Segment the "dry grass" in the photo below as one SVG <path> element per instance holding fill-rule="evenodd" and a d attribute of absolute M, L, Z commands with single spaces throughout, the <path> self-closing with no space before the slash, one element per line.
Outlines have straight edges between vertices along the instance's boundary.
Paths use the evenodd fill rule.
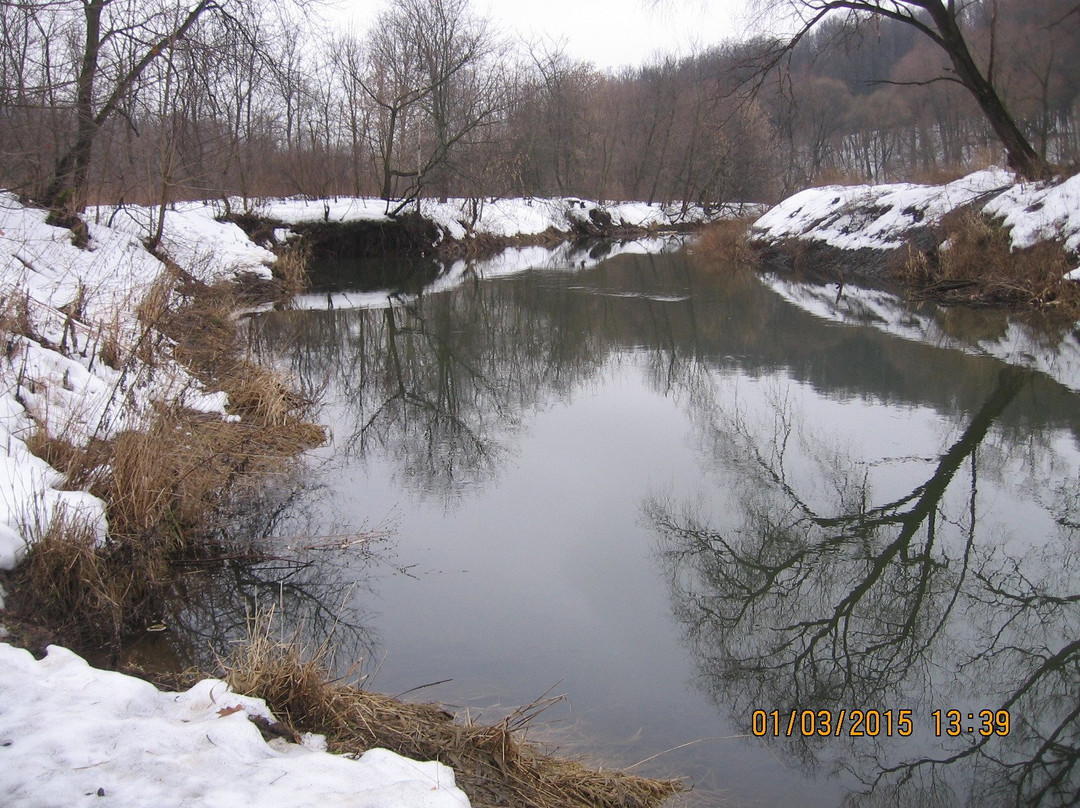
<path fill-rule="evenodd" d="M 118 313 L 108 326 L 102 325 L 98 335 L 96 354 L 105 365 L 115 370 L 120 370 L 126 361 L 121 336 L 122 328 Z"/>
<path fill-rule="evenodd" d="M 49 625 L 62 636 L 74 632 L 85 638 L 89 626 L 96 627 L 94 640 L 101 641 L 114 634 L 114 629 L 122 623 L 124 606 L 131 593 L 131 575 L 110 564 L 103 548 L 96 545 L 94 531 L 87 519 L 58 508 L 51 522 L 40 529 L 32 525 L 27 528 L 35 540 L 25 561 L 15 572 L 16 602 L 11 606 L 16 613 L 33 613 L 37 619 Z"/>
<path fill-rule="evenodd" d="M 245 419 L 278 430 L 275 439 L 286 446 L 292 441 L 300 449 L 320 445 L 327 439 L 323 428 L 307 421 L 314 403 L 296 392 L 279 373 L 264 366 L 244 360 L 239 367 L 240 371 L 225 386 L 230 399 L 231 409 Z"/>
<path fill-rule="evenodd" d="M 751 268 L 757 264 L 757 253 L 748 243 L 749 230 L 753 219 L 724 219 L 710 224 L 702 229 L 688 249 L 692 262 L 702 268 L 735 271 Z"/>
<path fill-rule="evenodd" d="M 168 596 L 174 562 L 199 556 L 217 547 L 217 531 L 228 520 L 229 508 L 270 475 L 284 470 L 298 452 L 323 436 L 320 428 L 307 424 L 270 427 L 252 420 L 234 422 L 178 409 L 159 410 L 143 430 L 123 432 L 109 442 L 99 441 L 81 449 L 38 428 L 27 440 L 30 449 L 66 474 L 69 488 L 87 489 L 105 502 L 109 524 L 108 542 L 95 546 L 89 527 L 63 517 L 43 529 L 28 529 L 35 538 L 15 580 L 13 610 L 21 620 L 49 626 L 59 640 L 85 653 L 115 644 L 130 633 L 141 631 L 161 608 L 162 599 Z"/>
<path fill-rule="evenodd" d="M 972 168 L 964 166 L 948 165 L 923 166 L 913 172 L 910 178 L 910 182 L 927 185 L 944 185 L 966 176 L 972 172 Z"/>
<path fill-rule="evenodd" d="M 248 485 L 257 485 L 260 475 L 282 471 L 295 454 L 322 440 L 322 429 L 307 422 L 275 424 L 251 419 L 233 422 L 179 410 L 161 411 L 145 430 L 124 432 L 112 442 L 109 462 L 97 465 L 89 489 L 107 502 L 112 533 L 118 538 L 165 541 L 170 550 L 186 551 L 212 530 L 231 497 Z"/>
<path fill-rule="evenodd" d="M 1031 306 L 1076 317 L 1080 312 L 1080 285 L 1063 279 L 1063 275 L 1072 268 L 1062 245 L 1044 242 L 1026 250 L 1012 250 L 1008 233 L 998 225 L 975 212 L 964 211 L 946 221 L 944 231 L 948 246 L 930 254 L 912 249 L 899 270 L 900 278 L 911 286 L 916 296 L 950 304 Z"/>
<path fill-rule="evenodd" d="M 680 781 L 650 779 L 619 772 L 588 768 L 580 762 L 549 755 L 522 738 L 529 722 L 547 706 L 545 702 L 522 709 L 493 727 L 460 723 L 439 706 L 407 703 L 345 684 L 330 682 L 325 654 L 319 653 L 305 659 L 295 644 L 276 641 L 257 625 L 248 642 L 224 663 L 226 680 L 239 692 L 262 698 L 293 733 L 311 731 L 326 735 L 332 752 L 356 754 L 378 746 L 420 760 L 438 760 L 454 768 L 458 785 L 466 792 L 475 807 L 513 805 L 525 808 L 648 808 L 683 790 Z"/>
<path fill-rule="evenodd" d="M 833 185 L 850 186 L 863 185 L 868 181 L 866 175 L 860 171 L 830 166 L 826 166 L 819 170 L 817 174 L 812 178 L 812 185 L 817 186 Z"/>
<path fill-rule="evenodd" d="M 14 345 L 13 339 L 16 335 L 37 339 L 32 320 L 28 295 L 23 291 L 13 291 L 0 300 L 0 337 L 3 341 L 6 353 L 10 356 Z"/>
<path fill-rule="evenodd" d="M 306 420 L 313 403 L 294 393 L 279 375 L 238 356 L 231 290 L 200 287 L 176 272 L 154 286 L 137 308 L 143 330 L 120 370 L 137 369 L 138 359 L 153 368 L 167 356 L 181 361 L 209 390 L 225 390 L 239 421 L 173 407 L 158 407 L 144 426 L 80 447 L 50 432 L 42 423 L 28 438 L 29 449 L 65 474 L 67 487 L 88 490 L 105 501 L 109 523 L 109 542 L 96 547 L 70 519 L 32 532 L 42 539 L 33 545 L 17 579 L 15 603 L 23 620 L 49 623 L 64 642 L 86 652 L 141 629 L 168 588 L 172 562 L 211 550 L 231 505 L 261 483 L 264 475 L 285 471 L 299 452 L 325 441 L 324 430 Z M 9 303 L 10 317 L 12 330 L 18 326 L 18 306 Z M 114 358 L 119 362 L 121 351 L 118 338 Z"/>
<path fill-rule="evenodd" d="M 144 326 L 147 331 L 156 330 L 159 324 L 165 321 L 171 310 L 171 302 L 177 279 L 175 271 L 169 271 L 161 274 L 149 288 L 146 293 L 137 304 L 135 310 L 137 318 Z M 144 356 L 144 361 L 152 361 L 149 357 Z"/>
<path fill-rule="evenodd" d="M 31 433 L 26 437 L 25 442 L 28 450 L 58 471 L 69 481 L 79 476 L 86 467 L 87 450 L 83 447 L 79 447 L 63 437 L 51 435 L 44 426 L 37 424 Z"/>
<path fill-rule="evenodd" d="M 303 238 L 293 240 L 277 251 L 277 259 L 272 268 L 272 273 L 282 286 L 282 292 L 286 295 L 293 295 L 305 290 L 308 286 L 309 282 L 308 270 L 311 262 L 313 252 L 309 242 Z"/>

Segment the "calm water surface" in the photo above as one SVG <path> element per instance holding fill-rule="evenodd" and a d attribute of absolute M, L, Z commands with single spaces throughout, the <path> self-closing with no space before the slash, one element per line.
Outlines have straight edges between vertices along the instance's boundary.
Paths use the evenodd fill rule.
<path fill-rule="evenodd" d="M 492 279 L 478 266 L 457 286 L 375 307 L 288 311 L 257 315 L 251 325 L 252 345 L 322 392 L 321 420 L 332 427 L 334 441 L 311 459 L 306 490 L 275 512 L 276 542 L 295 548 L 300 534 L 332 560 L 316 575 L 289 581 L 299 619 L 336 619 L 342 669 L 359 656 L 370 687 L 395 694 L 430 684 L 409 697 L 441 701 L 484 720 L 548 694 L 567 696 L 540 719 L 535 735 L 645 774 L 688 777 L 695 785 L 691 804 L 776 806 L 1073 804 L 1080 710 L 1080 511 L 1080 376 L 1069 377 L 1071 333 L 1027 332 L 996 314 L 909 308 L 887 295 L 798 286 L 697 268 L 678 252 L 664 255 L 623 255 L 583 269 L 576 260 Z M 1049 371 L 1027 370 L 986 354 L 990 345 Z M 375 532 L 370 554 L 347 538 L 361 529 Z M 876 724 L 851 712 L 880 710 Z"/>

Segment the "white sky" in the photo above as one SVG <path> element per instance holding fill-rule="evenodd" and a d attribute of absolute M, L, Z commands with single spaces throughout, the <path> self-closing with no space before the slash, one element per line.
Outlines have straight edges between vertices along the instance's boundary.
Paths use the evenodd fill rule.
<path fill-rule="evenodd" d="M 507 34 L 528 39 L 565 39 L 569 55 L 590 61 L 602 68 L 642 65 L 659 52 L 685 54 L 739 34 L 744 29 L 746 0 L 626 0 L 472 0 L 474 12 L 490 19 Z M 336 4 L 362 31 L 385 5 L 385 0 L 339 0 Z"/>

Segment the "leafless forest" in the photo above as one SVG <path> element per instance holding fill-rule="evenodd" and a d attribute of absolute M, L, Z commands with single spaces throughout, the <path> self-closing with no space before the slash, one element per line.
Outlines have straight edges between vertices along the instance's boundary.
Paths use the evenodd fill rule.
<path fill-rule="evenodd" d="M 0 1 L 0 185 L 52 206 L 80 207 L 88 202 L 160 202 L 193 198 L 365 195 L 405 201 L 416 196 L 577 195 L 602 200 L 770 201 L 808 184 L 832 181 L 938 180 L 977 166 L 1002 162 L 1003 147 L 970 89 L 957 79 L 946 52 L 918 28 L 881 11 L 900 7 L 917 23 L 934 3 L 854 3 L 872 10 L 825 15 L 830 2 L 791 2 L 814 22 L 793 39 L 724 41 L 690 58 L 669 59 L 613 73 L 573 60 L 558 43 L 512 41 L 461 0 L 394 0 L 365 36 L 326 28 L 315 8 L 303 2 L 132 0 Z M 1080 150 L 1080 6 L 1074 0 L 973 0 L 948 4 L 974 56 L 1040 159 L 1063 166 L 1077 163 Z"/>

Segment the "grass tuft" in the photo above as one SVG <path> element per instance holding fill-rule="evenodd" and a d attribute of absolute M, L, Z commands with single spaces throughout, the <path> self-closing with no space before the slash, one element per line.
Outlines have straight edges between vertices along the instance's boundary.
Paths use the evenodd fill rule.
<path fill-rule="evenodd" d="M 277 641 L 270 637 L 264 621 L 256 621 L 247 642 L 223 663 L 226 681 L 240 693 L 262 698 L 293 734 L 316 732 L 326 735 L 331 751 L 356 755 L 377 746 L 420 760 L 438 760 L 454 768 L 458 784 L 476 807 L 512 804 L 526 808 L 646 808 L 657 805 L 685 788 L 680 781 L 651 779 L 625 773 L 589 768 L 579 761 L 551 756 L 523 738 L 528 724 L 551 703 L 542 702 L 522 708 L 496 725 L 483 726 L 463 723 L 438 706 L 408 703 L 331 680 L 324 648 L 305 656 L 295 643 Z"/>
<path fill-rule="evenodd" d="M 122 328 L 118 312 L 111 322 L 106 325 L 102 325 L 99 329 L 96 352 L 98 357 L 102 363 L 115 370 L 119 370 L 124 366 L 126 359 L 122 336 Z"/>
<path fill-rule="evenodd" d="M 20 613 L 32 612 L 38 620 L 51 626 L 62 635 L 73 631 L 86 638 L 89 626 L 99 627 L 95 641 L 103 640 L 101 633 L 111 635 L 114 627 L 120 625 L 125 602 L 130 594 L 130 575 L 116 575 L 118 570 L 108 563 L 106 551 L 97 545 L 95 530 L 87 517 L 58 507 L 51 521 L 40 529 L 32 525 L 26 531 L 35 538 L 24 562 L 15 572 L 16 610 Z"/>
<path fill-rule="evenodd" d="M 69 481 L 80 476 L 85 467 L 87 452 L 63 437 L 51 435 L 42 425 L 37 424 L 25 440 L 26 447 L 31 453 L 40 458 L 62 474 Z"/>
<path fill-rule="evenodd" d="M 30 310 L 30 298 L 24 290 L 9 290 L 7 295 L 0 300 L 0 336 L 5 346 L 5 351 L 9 356 L 13 349 L 15 336 L 21 336 L 35 340 L 40 339 L 35 331 Z"/>

